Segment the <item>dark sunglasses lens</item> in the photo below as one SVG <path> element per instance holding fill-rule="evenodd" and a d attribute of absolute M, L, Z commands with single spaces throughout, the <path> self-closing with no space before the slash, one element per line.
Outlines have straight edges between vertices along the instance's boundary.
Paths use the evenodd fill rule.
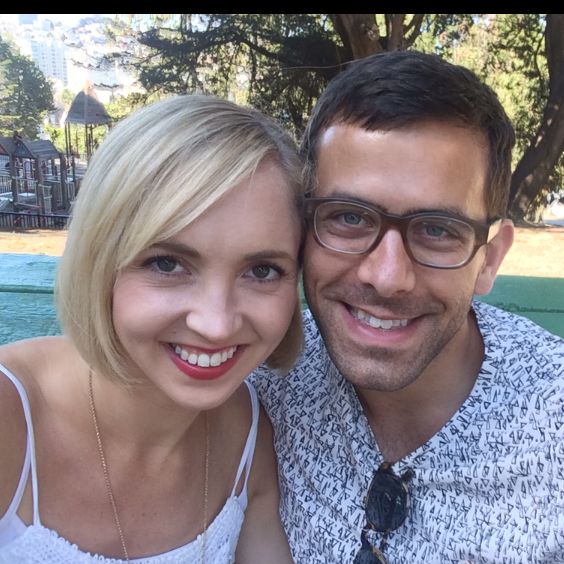
<path fill-rule="evenodd" d="M 407 487 L 400 478 L 396 476 L 378 472 L 375 476 L 370 487 L 366 502 L 366 516 L 373 529 L 383 533 L 397 529 L 405 521 L 408 509 L 409 499 Z"/>
<path fill-rule="evenodd" d="M 357 554 L 352 564 L 388 564 L 382 555 L 377 554 L 371 550 L 367 549 L 361 549 Z"/>

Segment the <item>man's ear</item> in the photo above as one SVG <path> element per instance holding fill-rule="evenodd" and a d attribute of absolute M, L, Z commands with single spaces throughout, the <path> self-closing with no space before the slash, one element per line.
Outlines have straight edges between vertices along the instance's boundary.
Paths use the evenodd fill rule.
<path fill-rule="evenodd" d="M 505 256 L 509 250 L 513 242 L 514 236 L 514 226 L 512 220 L 503 219 L 498 232 L 485 247 L 486 252 L 486 256 L 480 272 L 475 283 L 474 293 L 477 295 L 484 295 L 491 291 L 498 270 Z"/>

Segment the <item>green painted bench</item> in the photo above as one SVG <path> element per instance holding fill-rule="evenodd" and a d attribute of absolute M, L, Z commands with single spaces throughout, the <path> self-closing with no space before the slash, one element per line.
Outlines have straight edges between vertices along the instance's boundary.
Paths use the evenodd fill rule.
<path fill-rule="evenodd" d="M 57 335 L 60 331 L 53 306 L 53 284 L 58 258 L 40 255 L 10 254 L 0 254 L 0 344 L 43 335 Z M 529 318 L 554 334 L 564 337 L 564 279 L 554 278 L 503 276 L 498 276 L 491 294 L 478 298 L 485 302 Z"/>

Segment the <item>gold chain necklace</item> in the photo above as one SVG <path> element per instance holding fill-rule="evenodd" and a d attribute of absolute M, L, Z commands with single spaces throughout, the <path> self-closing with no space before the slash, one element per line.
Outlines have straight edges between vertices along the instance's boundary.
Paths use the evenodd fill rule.
<path fill-rule="evenodd" d="M 92 379 L 92 370 L 89 371 L 89 394 L 90 406 L 101 459 L 102 466 L 107 490 L 115 521 L 126 561 L 130 562 L 126 545 L 116 506 L 110 481 L 100 433 L 98 423 L 94 402 Z M 207 543 L 208 496 L 209 472 L 209 454 L 210 450 L 208 413 L 205 411 L 206 437 L 205 472 L 204 495 L 204 511 L 202 560 L 202 564 L 205 564 Z"/>

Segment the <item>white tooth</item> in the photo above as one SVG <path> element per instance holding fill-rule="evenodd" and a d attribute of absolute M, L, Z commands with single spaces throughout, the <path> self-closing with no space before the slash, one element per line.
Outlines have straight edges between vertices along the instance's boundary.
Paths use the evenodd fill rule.
<path fill-rule="evenodd" d="M 222 363 L 226 361 L 228 358 L 228 353 L 227 351 L 223 351 L 221 354 L 221 361 Z"/>
<path fill-rule="evenodd" d="M 186 350 L 182 349 L 180 355 L 183 360 L 188 360 L 189 356 L 189 354 Z"/>
<path fill-rule="evenodd" d="M 392 321 L 392 325 L 393 327 L 397 327 L 400 326 L 400 320 L 395 319 L 393 320 Z"/>
<path fill-rule="evenodd" d="M 380 323 L 380 327 L 384 329 L 390 329 L 392 326 L 392 320 L 381 320 Z"/>
<path fill-rule="evenodd" d="M 357 312 L 357 316 L 359 320 L 364 320 L 365 318 L 365 314 L 362 310 L 358 309 Z"/>
<path fill-rule="evenodd" d="M 379 328 L 381 325 L 381 321 L 377 318 L 370 316 L 369 319 L 370 326 L 374 328 Z"/>
<path fill-rule="evenodd" d="M 401 326 L 407 326 L 408 322 L 408 320 L 406 319 L 402 319 L 400 322 Z"/>
<path fill-rule="evenodd" d="M 198 364 L 198 355 L 194 353 L 191 353 L 189 356 L 188 361 L 190 364 L 194 364 L 194 365 Z"/>
<path fill-rule="evenodd" d="M 198 356 L 198 366 L 203 367 L 209 367 L 210 365 L 210 359 L 209 355 L 205 354 L 201 354 L 199 355 Z"/>
<path fill-rule="evenodd" d="M 219 366 L 221 363 L 221 353 L 217 352 L 218 353 L 215 353 L 211 356 L 210 363 L 211 366 Z"/>
<path fill-rule="evenodd" d="M 181 347 L 177 345 L 176 344 L 175 349 L 176 354 L 180 355 L 182 351 Z"/>
<path fill-rule="evenodd" d="M 232 358 L 234 353 L 236 349 L 234 347 L 232 348 L 227 352 L 227 356 L 228 358 Z"/>

